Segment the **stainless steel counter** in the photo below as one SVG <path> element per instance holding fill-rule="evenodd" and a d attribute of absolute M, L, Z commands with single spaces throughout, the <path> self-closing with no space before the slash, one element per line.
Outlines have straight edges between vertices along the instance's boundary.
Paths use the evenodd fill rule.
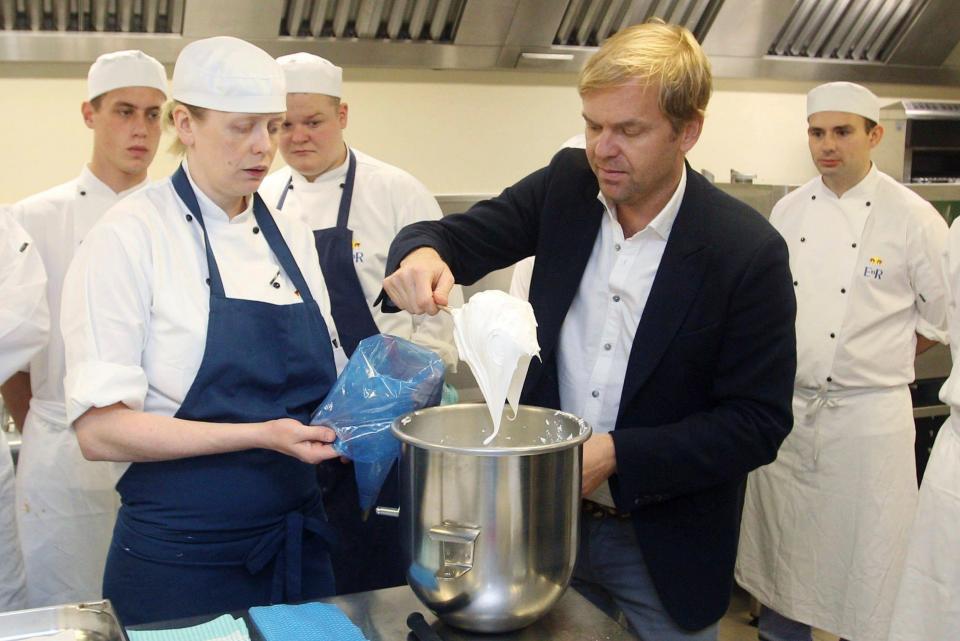
<path fill-rule="evenodd" d="M 528 627 L 512 633 L 500 634 L 469 633 L 440 623 L 419 601 L 408 586 L 392 588 L 320 600 L 338 605 L 362 631 L 369 641 L 395 641 L 416 639 L 407 629 L 406 618 L 412 612 L 419 611 L 443 641 L 539 641 L 548 639 L 552 641 L 630 641 L 635 638 L 616 622 L 593 605 L 573 589 L 568 589 L 556 606 L 541 619 Z M 165 629 L 199 624 L 214 617 L 205 617 L 133 627 L 136 629 Z M 252 641 L 264 641 L 255 625 L 247 618 Z"/>

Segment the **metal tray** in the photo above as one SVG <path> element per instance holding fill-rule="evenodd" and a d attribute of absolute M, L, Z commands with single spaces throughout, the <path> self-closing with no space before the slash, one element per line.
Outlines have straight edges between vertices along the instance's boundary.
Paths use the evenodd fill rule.
<path fill-rule="evenodd" d="M 108 600 L 0 613 L 0 641 L 129 641 Z"/>

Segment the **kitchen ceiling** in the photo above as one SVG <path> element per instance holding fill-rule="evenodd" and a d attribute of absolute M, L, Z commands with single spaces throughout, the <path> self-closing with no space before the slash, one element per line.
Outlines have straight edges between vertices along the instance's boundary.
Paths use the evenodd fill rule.
<path fill-rule="evenodd" d="M 214 35 L 234 35 L 250 40 L 275 55 L 305 50 L 320 54 L 346 66 L 452 69 L 510 69 L 576 72 L 601 42 L 621 28 L 655 17 L 686 25 L 704 45 L 718 77 L 748 77 L 960 85 L 960 15 L 954 0 L 0 0 L 0 62 L 87 62 L 104 52 L 125 48 L 140 48 L 170 64 L 187 41 Z"/>

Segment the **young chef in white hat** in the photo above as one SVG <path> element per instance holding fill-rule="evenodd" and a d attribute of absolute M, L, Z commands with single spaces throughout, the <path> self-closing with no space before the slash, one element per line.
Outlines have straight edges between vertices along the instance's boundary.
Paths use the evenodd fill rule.
<path fill-rule="evenodd" d="M 312 228 L 320 262 L 330 293 L 332 313 L 348 356 L 362 339 L 381 332 L 405 338 L 438 352 L 450 366 L 456 366 L 458 358 L 452 335 L 452 318 L 448 315 L 385 314 L 373 305 L 380 292 L 388 246 L 401 228 L 416 221 L 441 219 L 442 213 L 431 193 L 412 175 L 346 145 L 342 136 L 348 121 L 348 104 L 342 101 L 342 69 L 323 58 L 306 52 L 279 57 L 287 82 L 287 117 L 280 134 L 279 149 L 288 166 L 265 179 L 260 191 L 266 201 L 286 215 L 297 217 Z M 321 479 L 327 495 L 325 501 L 329 518 L 338 529 L 345 547 L 334 563 L 338 594 L 350 593 L 405 584 L 405 570 L 400 562 L 398 520 L 376 516 L 364 521 L 359 510 L 353 466 L 334 460 L 321 466 Z M 396 472 L 389 474 L 379 497 L 382 504 L 398 504 Z"/>
<path fill-rule="evenodd" d="M 889 641 L 955 641 L 960 630 L 960 556 L 957 551 L 957 528 L 960 523 L 960 401 L 960 290 L 960 226 L 953 224 L 949 233 L 946 267 L 950 295 L 949 314 L 950 340 L 953 363 L 951 374 L 940 392 L 940 399 L 951 406 L 951 415 L 940 430 L 925 469 L 902 576 L 890 626 Z"/>
<path fill-rule="evenodd" d="M 156 152 L 160 136 L 160 115 L 166 95 L 166 75 L 161 63 L 140 51 L 133 50 L 102 54 L 90 68 L 87 81 L 88 94 L 80 109 L 85 123 L 93 132 L 93 156 L 78 178 L 12 205 L 11 212 L 33 238 L 49 275 L 46 292 L 54 327 L 48 345 L 31 360 L 28 373 L 16 374 L 3 388 L 3 393 L 24 433 L 17 473 L 17 511 L 28 584 L 28 603 L 31 608 L 100 598 L 103 565 L 119 502 L 106 466 L 85 461 L 79 451 L 74 433 L 67 428 L 63 391 L 63 344 L 58 322 L 63 279 L 69 263 L 86 234 L 108 208 L 146 183 L 148 168 Z"/>
<path fill-rule="evenodd" d="M 779 201 L 770 219 L 787 241 L 798 306 L 796 326 L 798 366 L 794 392 L 794 426 L 773 463 L 754 472 L 748 482 L 737 567 L 737 580 L 765 606 L 760 618 L 760 638 L 772 641 L 811 639 L 810 625 L 855 641 L 885 641 L 905 551 L 907 533 L 917 501 L 914 449 L 915 430 L 908 384 L 913 380 L 917 332 L 941 341 L 946 327 L 946 292 L 940 257 L 946 241 L 947 225 L 933 207 L 872 165 L 869 154 L 881 139 L 878 99 L 864 87 L 846 82 L 832 82 L 811 90 L 807 102 L 809 148 L 820 175 Z"/>
<path fill-rule="evenodd" d="M 0 211 L 0 379 L 6 380 L 29 362 L 33 355 L 45 345 L 49 329 L 49 313 L 45 294 L 46 276 L 41 257 L 28 234 L 4 211 Z M 0 557 L 0 611 L 27 608 L 25 577 L 20 546 L 16 528 L 14 471 L 10 450 L 3 429 L 0 429 L 0 550 L 4 550 Z"/>
<path fill-rule="evenodd" d="M 164 120 L 173 128 L 186 158 L 176 173 L 118 204 L 88 236 L 67 275 L 62 318 L 67 364 L 67 419 L 74 425 L 85 457 L 120 462 L 117 488 L 123 500 L 105 571 L 104 591 L 126 624 L 242 609 L 256 605 L 303 600 L 333 594 L 333 581 L 327 549 L 330 537 L 314 469 L 317 462 L 334 456 L 332 429 L 304 426 L 336 378 L 336 336 L 329 312 L 328 296 L 309 229 L 294 217 L 273 217 L 256 192 L 273 159 L 286 101 L 283 73 L 276 61 L 254 45 L 229 36 L 191 42 L 179 54 L 172 80 L 173 101 Z"/>

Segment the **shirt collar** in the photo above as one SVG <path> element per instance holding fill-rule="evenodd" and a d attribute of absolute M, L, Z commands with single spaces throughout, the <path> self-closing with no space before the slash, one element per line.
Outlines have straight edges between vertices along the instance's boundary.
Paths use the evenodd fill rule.
<path fill-rule="evenodd" d="M 304 176 L 292 168 L 288 166 L 290 170 L 293 184 L 300 189 L 306 188 L 308 189 L 312 186 L 324 186 L 332 182 L 343 182 L 349 168 L 349 147 L 345 146 L 347 152 L 344 162 L 316 177 L 312 182 L 308 181 Z"/>
<path fill-rule="evenodd" d="M 142 182 L 126 190 L 119 192 L 115 192 L 105 183 L 98 178 L 90 169 L 88 165 L 84 165 L 78 180 L 80 190 L 100 196 L 119 199 L 124 197 L 138 190 L 148 183 L 149 179 L 145 178 Z"/>
<path fill-rule="evenodd" d="M 875 164 L 871 162 L 871 168 L 861 181 L 845 192 L 842 197 L 838 198 L 835 193 L 826 186 L 821 177 L 818 181 L 818 186 L 825 197 L 843 201 L 850 200 L 870 200 L 873 198 L 880 181 L 880 174 Z"/>
<path fill-rule="evenodd" d="M 245 210 L 238 215 L 231 219 L 224 210 L 214 203 L 195 183 L 190 172 L 186 158 L 183 158 L 183 164 L 184 170 L 197 199 L 202 215 L 205 220 L 216 220 L 227 221 L 232 224 L 236 224 L 244 222 L 252 217 L 253 199 L 250 195 L 245 198 L 246 206 Z"/>
<path fill-rule="evenodd" d="M 651 221 L 647 227 L 651 229 L 664 240 L 668 240 L 682 201 L 686 185 L 686 167 L 684 167 L 678 184 L 673 194 L 666 204 Z M 619 222 L 616 215 L 616 205 L 608 202 L 601 190 L 597 197 L 605 209 L 606 214 L 619 228 Z"/>

